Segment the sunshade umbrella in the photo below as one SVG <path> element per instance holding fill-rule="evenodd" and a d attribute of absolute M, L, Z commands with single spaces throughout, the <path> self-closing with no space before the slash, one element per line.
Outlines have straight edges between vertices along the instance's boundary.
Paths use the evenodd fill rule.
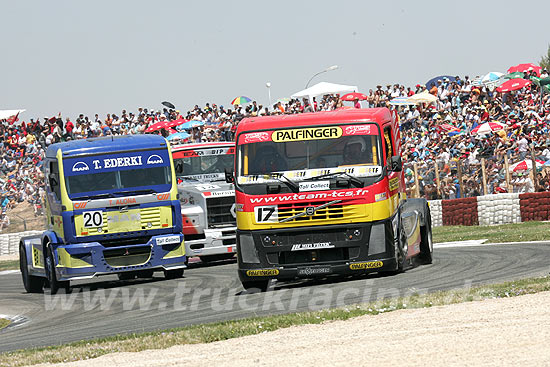
<path fill-rule="evenodd" d="M 231 104 L 234 105 L 240 105 L 245 103 L 249 103 L 251 100 L 251 99 L 245 96 L 239 96 L 232 100 Z"/>
<path fill-rule="evenodd" d="M 502 77 L 505 79 L 511 79 L 522 78 L 524 77 L 524 73 L 520 72 L 513 72 L 508 74 L 507 74 Z"/>
<path fill-rule="evenodd" d="M 170 121 L 165 121 L 165 128 L 172 128 L 180 125 L 188 121 L 189 120 L 186 120 L 181 118 L 179 119 L 178 119 Z"/>
<path fill-rule="evenodd" d="M 512 164 L 509 168 L 510 172 L 524 171 L 532 169 L 532 161 L 531 159 L 527 159 L 514 164 Z M 543 166 L 545 162 L 540 160 L 536 160 L 536 167 L 539 168 Z"/>
<path fill-rule="evenodd" d="M 497 81 L 500 77 L 501 78 L 504 74 L 500 72 L 494 72 L 494 71 L 488 73 L 482 77 L 481 82 L 484 84 L 486 84 Z"/>
<path fill-rule="evenodd" d="M 460 130 L 459 128 L 449 124 L 442 124 L 437 127 L 437 130 L 449 133 L 450 132 L 460 132 Z"/>
<path fill-rule="evenodd" d="M 408 101 L 416 104 L 425 102 L 428 103 L 436 102 L 438 99 L 437 97 L 431 94 L 427 91 L 425 91 L 420 93 L 412 95 L 412 96 L 408 98 Z"/>
<path fill-rule="evenodd" d="M 508 92 L 518 90 L 523 88 L 531 84 L 531 80 L 519 79 L 510 79 L 498 87 L 496 88 L 497 92 L 503 92 L 501 93 Z"/>
<path fill-rule="evenodd" d="M 165 125 L 166 121 L 160 121 L 148 127 L 145 131 L 146 133 L 151 132 L 165 128 Z"/>
<path fill-rule="evenodd" d="M 390 105 L 414 105 L 417 103 L 409 101 L 409 97 L 397 97 L 389 101 Z"/>
<path fill-rule="evenodd" d="M 438 76 L 431 79 L 425 84 L 427 89 L 429 90 L 430 89 L 435 85 L 437 85 L 437 81 L 440 80 L 444 81 L 444 79 L 448 79 L 451 82 L 456 81 L 456 78 L 452 76 L 448 75 L 440 75 L 442 76 Z"/>
<path fill-rule="evenodd" d="M 280 98 L 276 101 L 283 104 L 286 104 L 290 102 L 290 98 L 286 97 L 282 98 Z"/>
<path fill-rule="evenodd" d="M 489 122 L 485 123 L 479 125 L 471 131 L 472 136 L 473 135 L 481 135 L 490 133 L 498 131 L 505 129 L 505 125 L 501 123 L 494 121 L 493 122 Z"/>
<path fill-rule="evenodd" d="M 185 122 L 185 123 L 178 126 L 177 129 L 181 131 L 181 130 L 194 128 L 195 127 L 199 127 L 204 125 L 205 123 L 204 121 L 198 120 L 192 120 Z"/>
<path fill-rule="evenodd" d="M 167 101 L 163 101 L 161 104 L 166 107 L 170 108 L 171 109 L 175 109 L 175 106 L 171 103 Z"/>
<path fill-rule="evenodd" d="M 341 99 L 343 101 L 347 101 L 364 100 L 368 99 L 368 96 L 362 93 L 355 92 L 353 93 L 349 93 L 342 96 Z"/>
<path fill-rule="evenodd" d="M 525 72 L 533 70 L 537 75 L 538 76 L 539 76 L 542 68 L 539 66 L 532 63 L 525 63 L 523 64 L 519 64 L 515 66 L 510 67 L 507 71 L 508 73 L 519 72 Z"/>
<path fill-rule="evenodd" d="M 178 132 L 168 136 L 167 138 L 169 141 L 177 139 L 185 140 L 191 136 L 189 133 L 185 132 Z"/>

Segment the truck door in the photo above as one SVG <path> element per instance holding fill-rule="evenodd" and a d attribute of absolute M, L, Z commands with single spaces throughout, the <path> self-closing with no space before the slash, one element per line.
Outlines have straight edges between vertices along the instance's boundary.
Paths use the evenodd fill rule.
<path fill-rule="evenodd" d="M 60 180 L 62 179 L 59 174 L 59 169 L 57 160 L 49 160 L 46 164 L 46 194 L 48 223 L 49 227 L 62 237 L 63 235 L 62 215 L 61 194 L 61 189 Z"/>
<path fill-rule="evenodd" d="M 396 211 L 399 204 L 399 194 L 400 178 L 401 172 L 396 172 L 388 170 L 388 183 L 389 191 L 390 207 L 392 214 Z M 391 167 L 391 160 L 392 156 L 396 155 L 396 148 L 394 142 L 394 137 L 392 131 L 391 124 L 384 125 L 383 131 L 384 151 L 385 166 L 389 168 Z"/>

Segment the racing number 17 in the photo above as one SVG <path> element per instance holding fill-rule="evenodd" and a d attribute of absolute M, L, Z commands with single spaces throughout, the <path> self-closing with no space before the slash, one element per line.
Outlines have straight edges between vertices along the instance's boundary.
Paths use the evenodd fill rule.
<path fill-rule="evenodd" d="M 257 223 L 274 222 L 278 222 L 278 212 L 277 207 L 278 206 L 275 205 L 271 206 L 264 206 L 256 207 L 254 208 L 255 212 L 255 218 Z"/>

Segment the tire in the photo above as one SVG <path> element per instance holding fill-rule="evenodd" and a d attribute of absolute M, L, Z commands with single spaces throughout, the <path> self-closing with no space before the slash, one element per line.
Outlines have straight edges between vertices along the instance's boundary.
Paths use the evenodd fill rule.
<path fill-rule="evenodd" d="M 153 278 L 154 271 L 153 269 L 149 269 L 147 270 L 142 270 L 137 272 L 137 277 L 142 279 L 145 278 L 145 279 L 149 278 Z"/>
<path fill-rule="evenodd" d="M 406 255 L 407 251 L 407 240 L 401 222 L 399 225 L 399 240 L 394 245 L 394 257 L 396 264 L 395 270 L 383 271 L 379 274 L 386 275 L 395 275 L 400 273 L 404 271 L 407 263 Z"/>
<path fill-rule="evenodd" d="M 45 262 L 46 272 L 48 279 L 50 290 L 50 295 L 55 295 L 61 289 L 65 289 L 66 293 L 69 293 L 70 287 L 70 281 L 61 281 L 57 280 L 55 269 L 55 263 L 54 259 L 53 254 L 49 245 L 49 243 L 45 243 L 44 247 L 46 250 L 46 260 Z"/>
<path fill-rule="evenodd" d="M 164 275 L 166 280 L 182 278 L 184 273 L 184 269 L 176 269 L 172 270 L 164 270 Z"/>
<path fill-rule="evenodd" d="M 20 269 L 22 276 L 24 287 L 27 293 L 42 293 L 44 285 L 44 279 L 43 278 L 30 275 L 28 269 L 28 265 L 26 253 L 24 246 L 21 244 L 19 249 L 20 261 Z"/>
<path fill-rule="evenodd" d="M 243 288 L 248 292 L 249 291 L 255 291 L 266 292 L 269 286 L 269 284 L 270 280 L 268 278 L 267 280 L 247 281 L 242 281 Z"/>
<path fill-rule="evenodd" d="M 420 253 L 419 258 L 423 264 L 431 264 L 433 261 L 433 249 L 432 230 L 431 215 L 429 209 L 430 208 L 426 208 L 425 221 L 425 225 L 420 228 L 421 239 L 420 248 Z"/>
<path fill-rule="evenodd" d="M 125 281 L 132 280 L 136 278 L 136 273 L 132 271 L 127 272 L 119 273 L 117 275 L 119 280 L 121 281 Z"/>

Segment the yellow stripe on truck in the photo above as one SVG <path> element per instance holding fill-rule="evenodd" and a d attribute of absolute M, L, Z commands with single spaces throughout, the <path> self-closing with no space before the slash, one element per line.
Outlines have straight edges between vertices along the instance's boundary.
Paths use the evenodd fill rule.
<path fill-rule="evenodd" d="M 338 218 L 299 220 L 295 220 L 284 222 L 256 223 L 254 212 L 243 212 L 237 211 L 237 227 L 241 230 L 260 230 L 286 228 L 314 226 L 330 225 L 335 224 L 361 223 L 382 220 L 390 218 L 395 212 L 398 206 L 398 193 L 388 199 L 373 203 L 353 205 L 343 205 L 344 215 Z"/>

